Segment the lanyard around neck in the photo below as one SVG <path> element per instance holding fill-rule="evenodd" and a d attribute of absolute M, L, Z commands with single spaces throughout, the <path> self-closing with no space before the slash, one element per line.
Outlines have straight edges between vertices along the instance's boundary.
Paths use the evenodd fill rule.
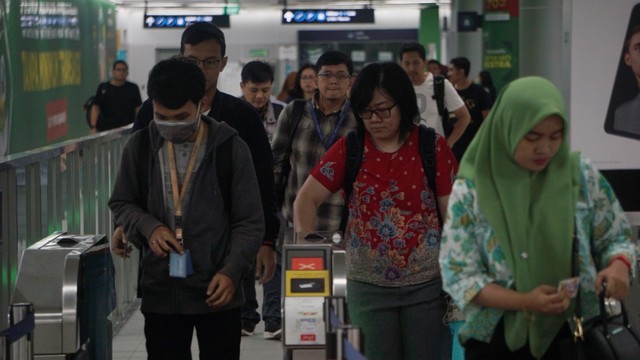
<path fill-rule="evenodd" d="M 168 151 L 173 203 L 175 208 L 175 231 L 177 240 L 182 243 L 182 216 L 181 205 L 192 173 L 194 168 L 199 149 L 203 139 L 206 134 L 208 129 L 205 123 L 201 121 L 201 125 L 193 148 L 191 152 L 189 161 L 181 187 L 181 189 L 178 188 L 179 181 L 178 181 L 176 161 L 173 142 L 167 140 Z"/>
<path fill-rule="evenodd" d="M 312 117 L 316 130 L 318 136 L 325 150 L 328 150 L 333 144 L 347 116 L 350 105 L 349 99 L 347 99 L 341 110 L 340 115 L 335 127 L 326 139 L 322 130 L 316 113 L 316 109 L 312 109 L 311 113 Z"/>

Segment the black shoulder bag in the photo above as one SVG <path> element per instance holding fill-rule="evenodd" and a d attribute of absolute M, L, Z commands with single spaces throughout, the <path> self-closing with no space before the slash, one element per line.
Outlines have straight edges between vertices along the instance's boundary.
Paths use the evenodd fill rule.
<path fill-rule="evenodd" d="M 573 320 L 576 326 L 573 332 L 571 348 L 564 352 L 569 358 L 579 360 L 640 360 L 640 338 L 634 329 L 630 326 L 626 309 L 621 301 L 621 314 L 611 316 L 606 312 L 605 303 L 606 284 L 603 284 L 599 299 L 600 315 L 588 321 L 583 323 L 579 287 L 577 293 Z M 572 276 L 579 276 L 579 249 L 577 235 L 574 230 L 572 258 Z"/>

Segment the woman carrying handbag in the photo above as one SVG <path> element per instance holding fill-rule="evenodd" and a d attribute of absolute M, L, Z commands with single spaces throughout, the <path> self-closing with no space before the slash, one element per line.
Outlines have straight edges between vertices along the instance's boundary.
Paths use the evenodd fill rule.
<path fill-rule="evenodd" d="M 586 320 L 599 315 L 598 294 L 602 282 L 607 282 L 606 296 L 621 300 L 627 295 L 632 266 L 636 261 L 636 253 L 627 219 L 609 184 L 588 160 L 570 152 L 567 144 L 569 125 L 562 96 L 553 83 L 538 77 L 526 77 L 514 81 L 506 86 L 461 161 L 460 169 L 450 197 L 439 258 L 444 288 L 464 312 L 466 320 L 460 331 L 460 339 L 464 346 L 466 359 L 562 359 L 560 342 L 571 338 L 573 307 L 572 298 L 580 288 L 582 314 Z M 579 280 L 572 280 L 572 244 L 574 228 L 578 241 L 579 263 Z"/>

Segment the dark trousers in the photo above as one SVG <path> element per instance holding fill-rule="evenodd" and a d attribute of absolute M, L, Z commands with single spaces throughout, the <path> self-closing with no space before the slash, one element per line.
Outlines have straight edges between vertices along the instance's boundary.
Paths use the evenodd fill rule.
<path fill-rule="evenodd" d="M 273 278 L 269 281 L 263 284 L 262 321 L 272 321 L 281 325 L 281 313 L 282 269 L 282 250 L 285 239 L 286 231 L 288 227 L 286 221 L 279 212 L 280 229 L 279 235 L 276 245 L 276 255 L 277 263 Z M 241 310 L 241 316 L 242 320 L 249 321 L 255 324 L 259 323 L 261 319 L 260 315 L 257 311 L 258 307 L 258 303 L 255 289 L 256 283 L 254 278 L 255 270 L 255 262 L 253 267 L 250 272 L 249 275 L 242 280 L 242 284 L 245 300 Z"/>
<path fill-rule="evenodd" d="M 473 339 L 469 339 L 464 345 L 465 360 L 536 360 L 531 354 L 528 344 L 521 348 L 512 352 L 508 347 L 506 343 L 504 329 L 504 322 L 502 318 L 496 328 L 490 343 L 487 343 Z M 542 360 L 559 360 L 563 359 L 561 348 L 559 344 L 562 340 L 568 339 L 571 335 L 569 327 L 566 323 L 556 336 L 550 347 L 542 358 Z"/>
<path fill-rule="evenodd" d="M 263 284 L 262 321 L 273 321 L 277 323 L 281 323 L 281 278 L 282 274 L 280 260 L 280 255 L 278 252 L 278 262 L 272 279 Z M 256 324 L 260 322 L 261 318 L 259 313 L 257 312 L 258 304 L 255 286 L 258 286 L 254 278 L 255 268 L 255 264 L 254 267 L 248 276 L 242 280 L 242 286 L 244 291 L 245 301 L 241 309 L 241 316 L 243 320 L 247 320 Z"/>
<path fill-rule="evenodd" d="M 347 280 L 348 308 L 349 315 L 353 324 L 361 328 L 364 339 L 364 354 L 368 360 L 451 360 L 452 338 L 449 328 L 443 322 L 447 307 L 442 292 L 441 279 L 435 279 L 425 283 L 395 287 L 384 287 L 352 280 Z"/>
<path fill-rule="evenodd" d="M 191 360 L 191 346 L 193 331 L 195 327 L 198 340 L 199 354 L 199 360 L 240 360 L 240 338 L 241 334 L 240 313 L 240 307 L 229 310 L 205 314 L 184 315 L 143 313 L 145 319 L 144 330 L 146 341 L 146 347 L 149 360 Z"/>

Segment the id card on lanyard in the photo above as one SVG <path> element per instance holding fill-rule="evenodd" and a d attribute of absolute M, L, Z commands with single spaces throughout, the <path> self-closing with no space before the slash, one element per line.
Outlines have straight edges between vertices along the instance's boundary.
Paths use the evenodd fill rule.
<path fill-rule="evenodd" d="M 174 146 L 171 141 L 167 141 L 167 146 L 169 158 L 169 163 L 172 193 L 172 198 L 175 210 L 174 217 L 176 239 L 184 246 L 183 234 L 182 211 L 181 207 L 195 164 L 202 141 L 208 131 L 207 127 L 203 122 L 198 132 L 194 146 L 191 153 L 183 181 L 180 188 L 179 185 Z M 170 255 L 170 277 L 185 278 L 193 273 L 193 269 L 191 257 L 189 250 L 185 250 L 184 254 L 179 254 L 173 251 Z"/>
<path fill-rule="evenodd" d="M 346 100 L 344 106 L 343 106 L 338 120 L 335 127 L 325 139 L 325 137 L 321 128 L 319 120 L 316 113 L 316 109 L 312 109 L 311 114 L 317 134 L 325 150 L 328 150 L 334 143 L 338 135 L 347 116 L 350 106 L 349 100 Z"/>

